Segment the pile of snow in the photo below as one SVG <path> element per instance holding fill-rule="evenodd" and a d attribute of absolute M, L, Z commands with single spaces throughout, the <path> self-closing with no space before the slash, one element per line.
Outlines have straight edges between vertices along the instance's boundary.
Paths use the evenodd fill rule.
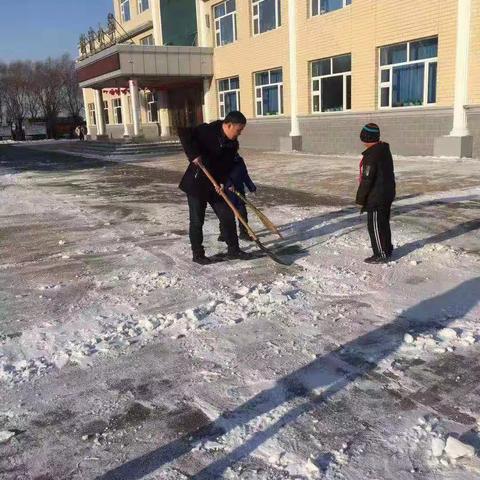
<path fill-rule="evenodd" d="M 474 447 L 459 438 L 457 434 L 449 432 L 447 426 L 440 421 L 436 416 L 428 415 L 419 419 L 417 425 L 413 427 L 414 433 L 414 442 L 419 443 L 423 440 L 429 450 L 428 455 L 433 465 L 438 466 L 449 467 L 460 462 L 465 467 L 471 466 L 471 460 L 479 460 Z M 478 436 L 480 441 L 480 432 L 475 432 Z"/>
<path fill-rule="evenodd" d="M 434 353 L 439 353 L 452 352 L 457 348 L 470 346 L 480 341 L 480 332 L 465 328 L 452 328 L 450 327 L 441 329 L 434 334 L 422 334 L 417 336 L 407 333 L 404 336 L 404 342 L 402 348 L 405 350 L 422 350 Z"/>

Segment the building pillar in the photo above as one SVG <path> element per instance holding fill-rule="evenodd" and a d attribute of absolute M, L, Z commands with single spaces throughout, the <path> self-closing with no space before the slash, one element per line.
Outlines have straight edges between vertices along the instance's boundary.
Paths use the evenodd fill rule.
<path fill-rule="evenodd" d="M 168 91 L 159 91 L 157 94 L 158 101 L 159 117 L 160 124 L 161 130 L 161 137 L 171 137 L 171 130 L 168 100 Z"/>
<path fill-rule="evenodd" d="M 206 16 L 208 11 L 205 2 L 202 0 L 196 0 L 197 27 L 197 45 L 200 47 L 211 47 L 211 42 L 210 31 L 207 25 L 206 20 Z"/>
<path fill-rule="evenodd" d="M 138 81 L 132 78 L 129 82 L 130 93 L 131 97 L 131 101 L 133 124 L 133 136 L 137 137 L 141 136 L 140 113 L 140 101 L 139 96 Z"/>
<path fill-rule="evenodd" d="M 468 127 L 467 116 L 465 108 L 468 103 L 469 69 L 470 51 L 471 21 L 471 0 L 458 0 L 456 48 L 455 96 L 454 103 L 454 108 L 453 127 L 449 135 L 435 139 L 434 154 L 438 156 L 467 157 L 472 157 L 473 153 L 473 138 L 470 134 Z"/>
<path fill-rule="evenodd" d="M 124 131 L 123 135 L 124 139 L 128 138 L 130 136 L 128 128 L 128 122 L 129 118 L 128 111 L 128 96 L 124 93 L 122 91 L 121 96 L 122 115 Z"/>
<path fill-rule="evenodd" d="M 86 140 L 91 140 L 92 136 L 92 127 L 88 108 L 87 92 L 86 94 L 87 89 L 83 88 L 82 90 L 84 107 L 86 125 L 87 131 Z"/>
<path fill-rule="evenodd" d="M 296 0 L 289 0 L 288 5 L 289 42 L 289 61 L 290 105 L 290 112 L 291 124 L 289 137 L 280 139 L 280 150 L 285 151 L 302 150 L 302 138 L 298 118 L 298 114 L 297 61 L 297 4 Z"/>
<path fill-rule="evenodd" d="M 155 45 L 159 46 L 163 45 L 163 37 L 161 19 L 161 15 L 160 0 L 150 0 L 151 4 L 151 8 L 153 25 L 153 31 L 154 41 Z"/>
<path fill-rule="evenodd" d="M 104 140 L 108 139 L 106 132 L 106 128 L 104 111 L 104 107 L 103 94 L 102 89 L 95 89 L 94 92 L 96 120 L 97 133 L 96 138 L 98 140 Z"/>
<path fill-rule="evenodd" d="M 210 107 L 212 95 L 212 91 L 211 86 L 212 82 L 210 78 L 204 78 L 203 83 L 203 104 L 202 106 L 203 120 L 205 123 L 209 123 L 213 121 L 210 114 Z"/>

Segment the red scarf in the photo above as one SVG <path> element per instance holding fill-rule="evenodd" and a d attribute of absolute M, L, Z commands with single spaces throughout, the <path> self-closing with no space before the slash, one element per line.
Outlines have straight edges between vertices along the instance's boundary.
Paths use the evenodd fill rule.
<path fill-rule="evenodd" d="M 359 173 L 358 182 L 360 183 L 362 179 L 363 172 L 363 168 L 364 158 L 363 156 L 359 164 Z"/>

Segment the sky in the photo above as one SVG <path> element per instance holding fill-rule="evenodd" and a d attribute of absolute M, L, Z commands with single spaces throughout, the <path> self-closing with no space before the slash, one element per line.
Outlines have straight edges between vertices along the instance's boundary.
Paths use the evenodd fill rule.
<path fill-rule="evenodd" d="M 69 52 L 73 57 L 77 57 L 77 45 L 80 34 L 87 32 L 90 26 L 97 30 L 99 22 L 105 26 L 107 14 L 113 10 L 113 0 L 0 0 L 0 61 L 9 62 L 13 60 L 40 60 L 49 57 L 56 57 Z"/>

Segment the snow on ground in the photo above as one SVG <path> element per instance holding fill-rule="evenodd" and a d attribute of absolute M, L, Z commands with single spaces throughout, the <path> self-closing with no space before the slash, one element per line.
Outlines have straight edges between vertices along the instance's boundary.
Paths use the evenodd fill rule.
<path fill-rule="evenodd" d="M 456 179 L 444 176 L 449 160 L 397 159 L 400 196 L 392 216 L 396 253 L 392 263 L 380 266 L 365 265 L 362 260 L 370 254 L 364 219 L 351 204 L 357 165 L 351 158 L 326 158 L 245 152 L 252 176 L 260 186 L 255 202 L 282 228 L 283 241 L 266 233 L 252 215 L 251 224 L 260 231 L 263 242 L 294 263 L 284 268 L 266 258 L 201 267 L 190 261 L 186 204 L 176 185 L 185 161 L 179 155 L 135 164 L 115 164 L 5 146 L 0 152 L 0 187 L 2 226 L 0 361 L 1 402 L 0 413 L 0 478 L 299 479 L 472 479 L 480 476 L 479 449 L 480 310 L 479 221 L 480 196 L 478 162 L 463 160 L 455 163 Z M 207 252 L 221 251 L 216 218 L 209 212 L 205 228 Z"/>

